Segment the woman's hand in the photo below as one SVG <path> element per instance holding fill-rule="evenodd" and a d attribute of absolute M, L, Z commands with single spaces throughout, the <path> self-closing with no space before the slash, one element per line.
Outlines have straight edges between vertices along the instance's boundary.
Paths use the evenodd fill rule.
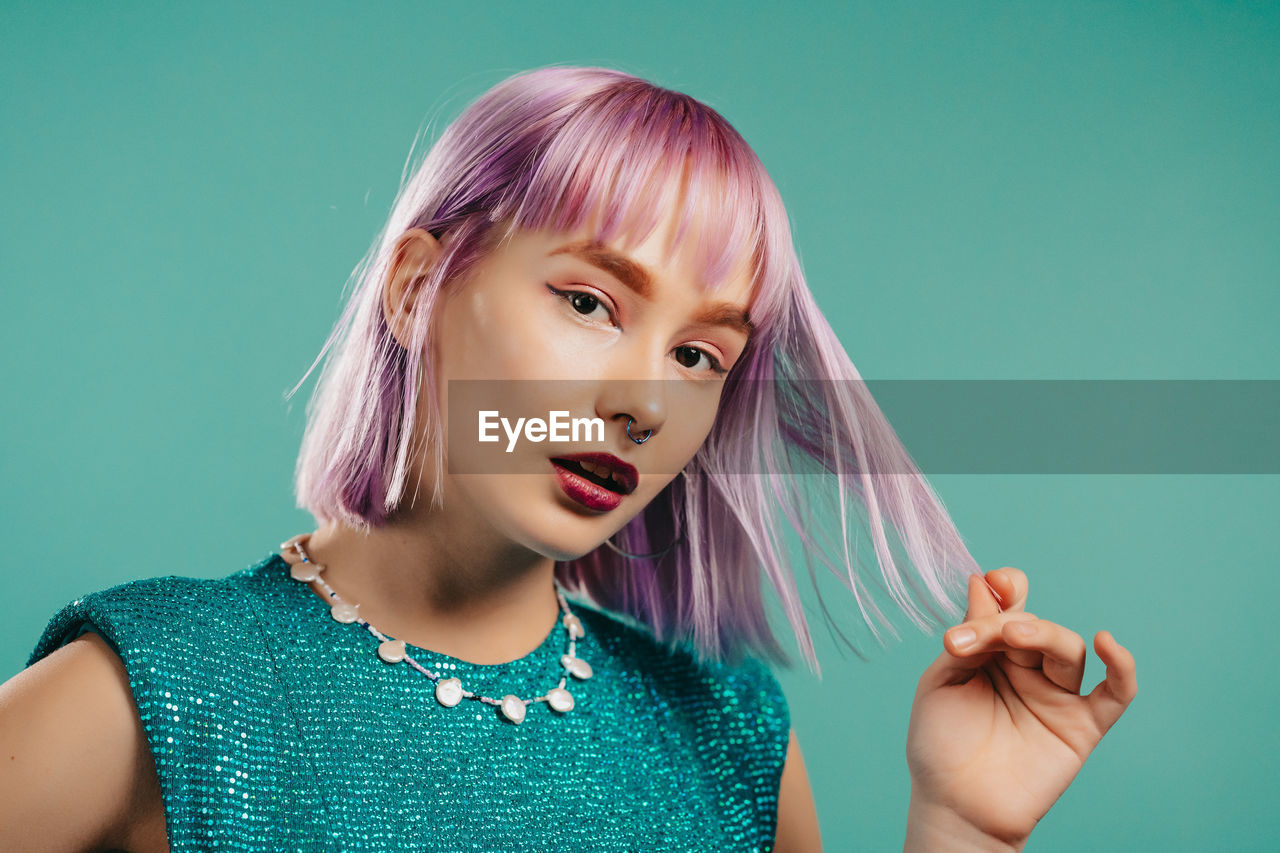
<path fill-rule="evenodd" d="M 1094 649 L 1106 666 L 1106 678 L 1086 696 L 1080 695 L 1086 655 L 1085 641 L 1075 632 L 1024 612 L 1028 581 L 1019 569 L 1003 568 L 969 580 L 966 621 L 946 631 L 943 652 L 922 675 L 914 699 L 907 742 L 907 758 L 912 781 L 911 813 L 906 849 L 1020 849 L 1034 827 L 1071 782 L 1090 753 L 1137 694 L 1136 672 L 1132 655 L 1103 630 L 1094 637 Z"/>

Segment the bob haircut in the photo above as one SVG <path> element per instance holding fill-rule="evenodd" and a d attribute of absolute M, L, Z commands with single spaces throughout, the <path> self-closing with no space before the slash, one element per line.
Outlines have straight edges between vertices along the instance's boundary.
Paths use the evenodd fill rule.
<path fill-rule="evenodd" d="M 815 586 L 814 555 L 849 588 L 877 640 L 882 627 L 897 633 L 873 593 L 883 590 L 921 629 L 959 611 L 951 597 L 977 569 L 946 511 L 893 432 L 807 289 L 780 196 L 756 154 L 724 117 L 698 100 L 617 70 L 552 66 L 516 75 L 488 90 L 449 125 L 401 189 L 382 233 L 352 275 L 350 299 L 320 353 L 291 395 L 325 358 L 312 398 L 294 480 L 298 502 L 323 524 L 338 520 L 361 529 L 382 525 L 406 498 L 410 461 L 422 450 L 435 460 L 432 506 L 441 506 L 445 445 L 437 388 L 417 377 L 435 375 L 428 341 L 442 292 L 459 283 L 504 236 L 518 229 L 574 231 L 596 217 L 598 241 L 638 245 L 682 197 L 676 244 L 699 222 L 694 256 L 707 287 L 717 289 L 740 258 L 751 264 L 753 335 L 725 381 L 716 420 L 704 444 L 683 471 L 616 536 L 619 549 L 653 557 L 628 558 L 604 547 L 554 568 L 563 587 L 647 627 L 661 642 L 688 645 L 699 660 L 739 661 L 745 653 L 788 664 L 768 622 L 761 574 L 768 577 L 808 666 L 821 675 L 778 521 L 779 508 L 800 540 L 808 573 Z M 443 239 L 444 252 L 424 274 L 407 347 L 397 342 L 384 322 L 383 287 L 399 236 L 416 227 Z M 865 571 L 849 538 L 850 505 L 864 513 L 880 571 Z M 828 486 L 825 506 L 838 509 L 838 521 L 822 525 L 799 484 L 806 479 Z M 420 390 L 427 395 L 429 422 L 414 430 Z M 896 536 L 914 570 L 895 559 L 886 528 Z"/>

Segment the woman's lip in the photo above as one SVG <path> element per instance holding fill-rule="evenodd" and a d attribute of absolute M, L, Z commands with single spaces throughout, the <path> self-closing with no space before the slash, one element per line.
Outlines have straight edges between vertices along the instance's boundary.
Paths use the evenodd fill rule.
<path fill-rule="evenodd" d="M 623 495 L 609 490 L 570 471 L 552 460 L 552 467 L 565 494 L 570 498 L 586 508 L 602 512 L 614 509 L 622 502 Z"/>
<path fill-rule="evenodd" d="M 623 494 L 629 494 L 635 490 L 638 484 L 638 472 L 635 467 L 612 454 L 597 452 L 587 452 L 560 456 L 556 458 L 605 466 L 615 472 L 621 481 L 620 486 Z"/>

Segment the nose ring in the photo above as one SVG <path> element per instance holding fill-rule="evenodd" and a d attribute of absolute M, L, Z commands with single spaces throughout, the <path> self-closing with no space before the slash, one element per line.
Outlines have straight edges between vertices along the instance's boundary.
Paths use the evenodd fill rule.
<path fill-rule="evenodd" d="M 632 435 L 631 426 L 635 420 L 632 416 L 628 422 L 626 428 L 627 436 L 635 443 L 639 445 L 644 443 L 651 437 L 652 429 L 646 430 L 642 438 Z"/>

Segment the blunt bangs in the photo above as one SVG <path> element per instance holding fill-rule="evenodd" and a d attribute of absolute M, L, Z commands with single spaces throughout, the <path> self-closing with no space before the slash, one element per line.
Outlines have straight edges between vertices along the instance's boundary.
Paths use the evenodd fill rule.
<path fill-rule="evenodd" d="M 758 281 L 765 240 L 765 207 L 758 160 L 736 131 L 714 111 L 685 95 L 637 82 L 614 86 L 584 100 L 549 137 L 511 216 L 514 228 L 570 232 L 596 222 L 595 240 L 633 247 L 646 239 L 666 216 L 676 209 L 676 230 L 669 251 L 677 251 L 687 237 L 696 239 L 693 258 L 704 286 L 713 290 L 723 284 L 739 262 L 746 259 L 754 283 Z"/>

